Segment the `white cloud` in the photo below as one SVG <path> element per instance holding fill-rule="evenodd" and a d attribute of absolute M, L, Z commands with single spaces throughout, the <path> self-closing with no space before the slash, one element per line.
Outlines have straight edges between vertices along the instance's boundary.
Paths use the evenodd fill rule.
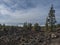
<path fill-rule="evenodd" d="M 3 5 L 0 5 L 0 11 L 1 15 L 4 15 L 6 17 L 8 15 L 11 17 L 9 18 L 4 19 L 2 16 L 3 19 L 2 20 L 3 23 L 14 23 L 27 22 L 25 21 L 31 22 L 29 21 L 33 22 L 33 19 L 36 23 L 36 19 L 39 20 L 37 18 L 41 19 L 46 17 L 43 16 L 46 16 L 46 13 L 43 8 L 38 8 L 40 7 L 33 8 L 26 10 L 17 10 L 14 12 L 13 12 L 8 8 Z M 1 23 L 1 18 L 0 21 Z"/>
<path fill-rule="evenodd" d="M 38 22 L 38 23 L 41 23 L 41 24 L 45 22 L 46 17 L 48 15 L 48 12 L 49 12 L 49 6 L 47 5 L 47 6 L 44 5 L 43 7 L 42 5 L 41 6 L 39 5 L 33 8 L 26 9 L 24 10 L 22 9 L 22 10 L 15 10 L 14 12 L 13 9 L 11 10 L 10 8 L 3 4 L 0 4 L 0 14 L 1 14 L 1 16 L 4 16 L 4 17 L 2 17 L 2 19 L 0 19 L 0 23 L 23 23 L 27 21 L 27 22 L 32 22 L 32 23 L 35 23 Z M 13 4 L 13 2 L 11 2 L 12 0 L 10 1 L 10 0 L 3 0 L 4 2 L 9 3 L 9 5 L 11 5 L 11 7 L 15 8 L 14 7 L 17 7 L 18 4 L 20 4 L 18 0 L 18 4 L 17 3 L 13 5 L 12 5 Z M 24 4 L 24 2 L 23 3 L 21 3 L 22 6 Z M 34 1 L 32 3 L 34 2 L 35 3 Z M 7 16 L 9 16 L 7 17 Z M 4 17 L 6 17 L 4 18 Z M 11 4 L 10 4 L 11 3 Z M 60 11 L 59 11 L 60 12 Z M 59 13 L 60 14 L 60 13 Z M 6 18 L 6 19 L 5 19 Z"/>

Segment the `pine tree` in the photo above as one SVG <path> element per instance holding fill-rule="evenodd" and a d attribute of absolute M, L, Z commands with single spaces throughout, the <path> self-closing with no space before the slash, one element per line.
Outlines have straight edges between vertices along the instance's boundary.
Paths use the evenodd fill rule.
<path fill-rule="evenodd" d="M 27 26 L 29 31 L 30 30 L 32 29 L 32 24 L 30 23 L 29 22 Z"/>
<path fill-rule="evenodd" d="M 46 20 L 46 32 L 48 29 L 48 17 Z"/>
<path fill-rule="evenodd" d="M 49 14 L 46 20 L 46 28 L 47 30 L 49 26 L 50 27 L 50 31 L 54 31 L 56 27 L 55 26 L 56 22 L 55 15 L 55 11 L 53 7 L 53 5 L 52 5 L 50 10 L 49 13 Z"/>
<path fill-rule="evenodd" d="M 40 32 L 41 28 L 38 23 L 35 23 L 34 26 L 34 30 L 38 32 Z"/>
<path fill-rule="evenodd" d="M 27 23 L 28 22 L 24 23 L 23 28 L 25 30 L 27 30 Z"/>

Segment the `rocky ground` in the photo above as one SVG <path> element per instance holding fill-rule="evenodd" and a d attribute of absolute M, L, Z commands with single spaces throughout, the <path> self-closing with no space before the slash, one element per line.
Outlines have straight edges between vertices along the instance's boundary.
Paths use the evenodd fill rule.
<path fill-rule="evenodd" d="M 5 34 L 1 36 L 0 36 L 0 45 L 60 45 L 60 33 L 59 30 L 55 32 L 52 32 L 52 33 L 47 33 L 46 35 L 45 32 L 34 32 L 34 31 L 30 31 L 30 30 L 26 31 L 26 30 L 18 30 L 18 31 L 15 31 L 15 32 L 13 31 L 12 33 L 8 31 L 9 33 Z M 0 33 L 0 35 L 4 33 Z M 14 32 L 14 33 L 13 33 Z M 9 34 L 10 33 L 10 34 Z"/>

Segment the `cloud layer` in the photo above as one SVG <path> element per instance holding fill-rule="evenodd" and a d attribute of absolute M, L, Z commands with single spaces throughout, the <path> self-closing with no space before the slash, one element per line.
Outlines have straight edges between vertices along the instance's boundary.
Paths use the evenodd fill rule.
<path fill-rule="evenodd" d="M 17 24 L 26 22 L 30 22 L 34 24 L 35 23 L 37 22 L 38 23 L 42 25 L 46 23 L 45 22 L 47 16 L 49 12 L 49 10 L 51 6 L 51 4 L 54 4 L 54 8 L 56 11 L 57 24 L 58 23 L 60 23 L 60 19 L 59 21 L 60 17 L 60 14 L 59 16 L 60 12 L 60 7 L 59 2 L 60 4 L 59 0 L 45 0 L 47 1 L 43 0 L 0 0 L 0 23 L 3 23 L 1 24 L 5 23 L 8 24 L 6 23 L 11 24 Z"/>

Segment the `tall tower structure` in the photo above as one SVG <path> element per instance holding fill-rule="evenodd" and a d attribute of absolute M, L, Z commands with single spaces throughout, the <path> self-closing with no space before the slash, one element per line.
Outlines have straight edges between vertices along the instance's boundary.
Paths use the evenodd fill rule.
<path fill-rule="evenodd" d="M 56 25 L 55 27 L 56 21 L 55 15 L 55 11 L 52 4 L 48 15 L 48 16 L 46 20 L 46 30 L 53 31 L 55 31 Z"/>

